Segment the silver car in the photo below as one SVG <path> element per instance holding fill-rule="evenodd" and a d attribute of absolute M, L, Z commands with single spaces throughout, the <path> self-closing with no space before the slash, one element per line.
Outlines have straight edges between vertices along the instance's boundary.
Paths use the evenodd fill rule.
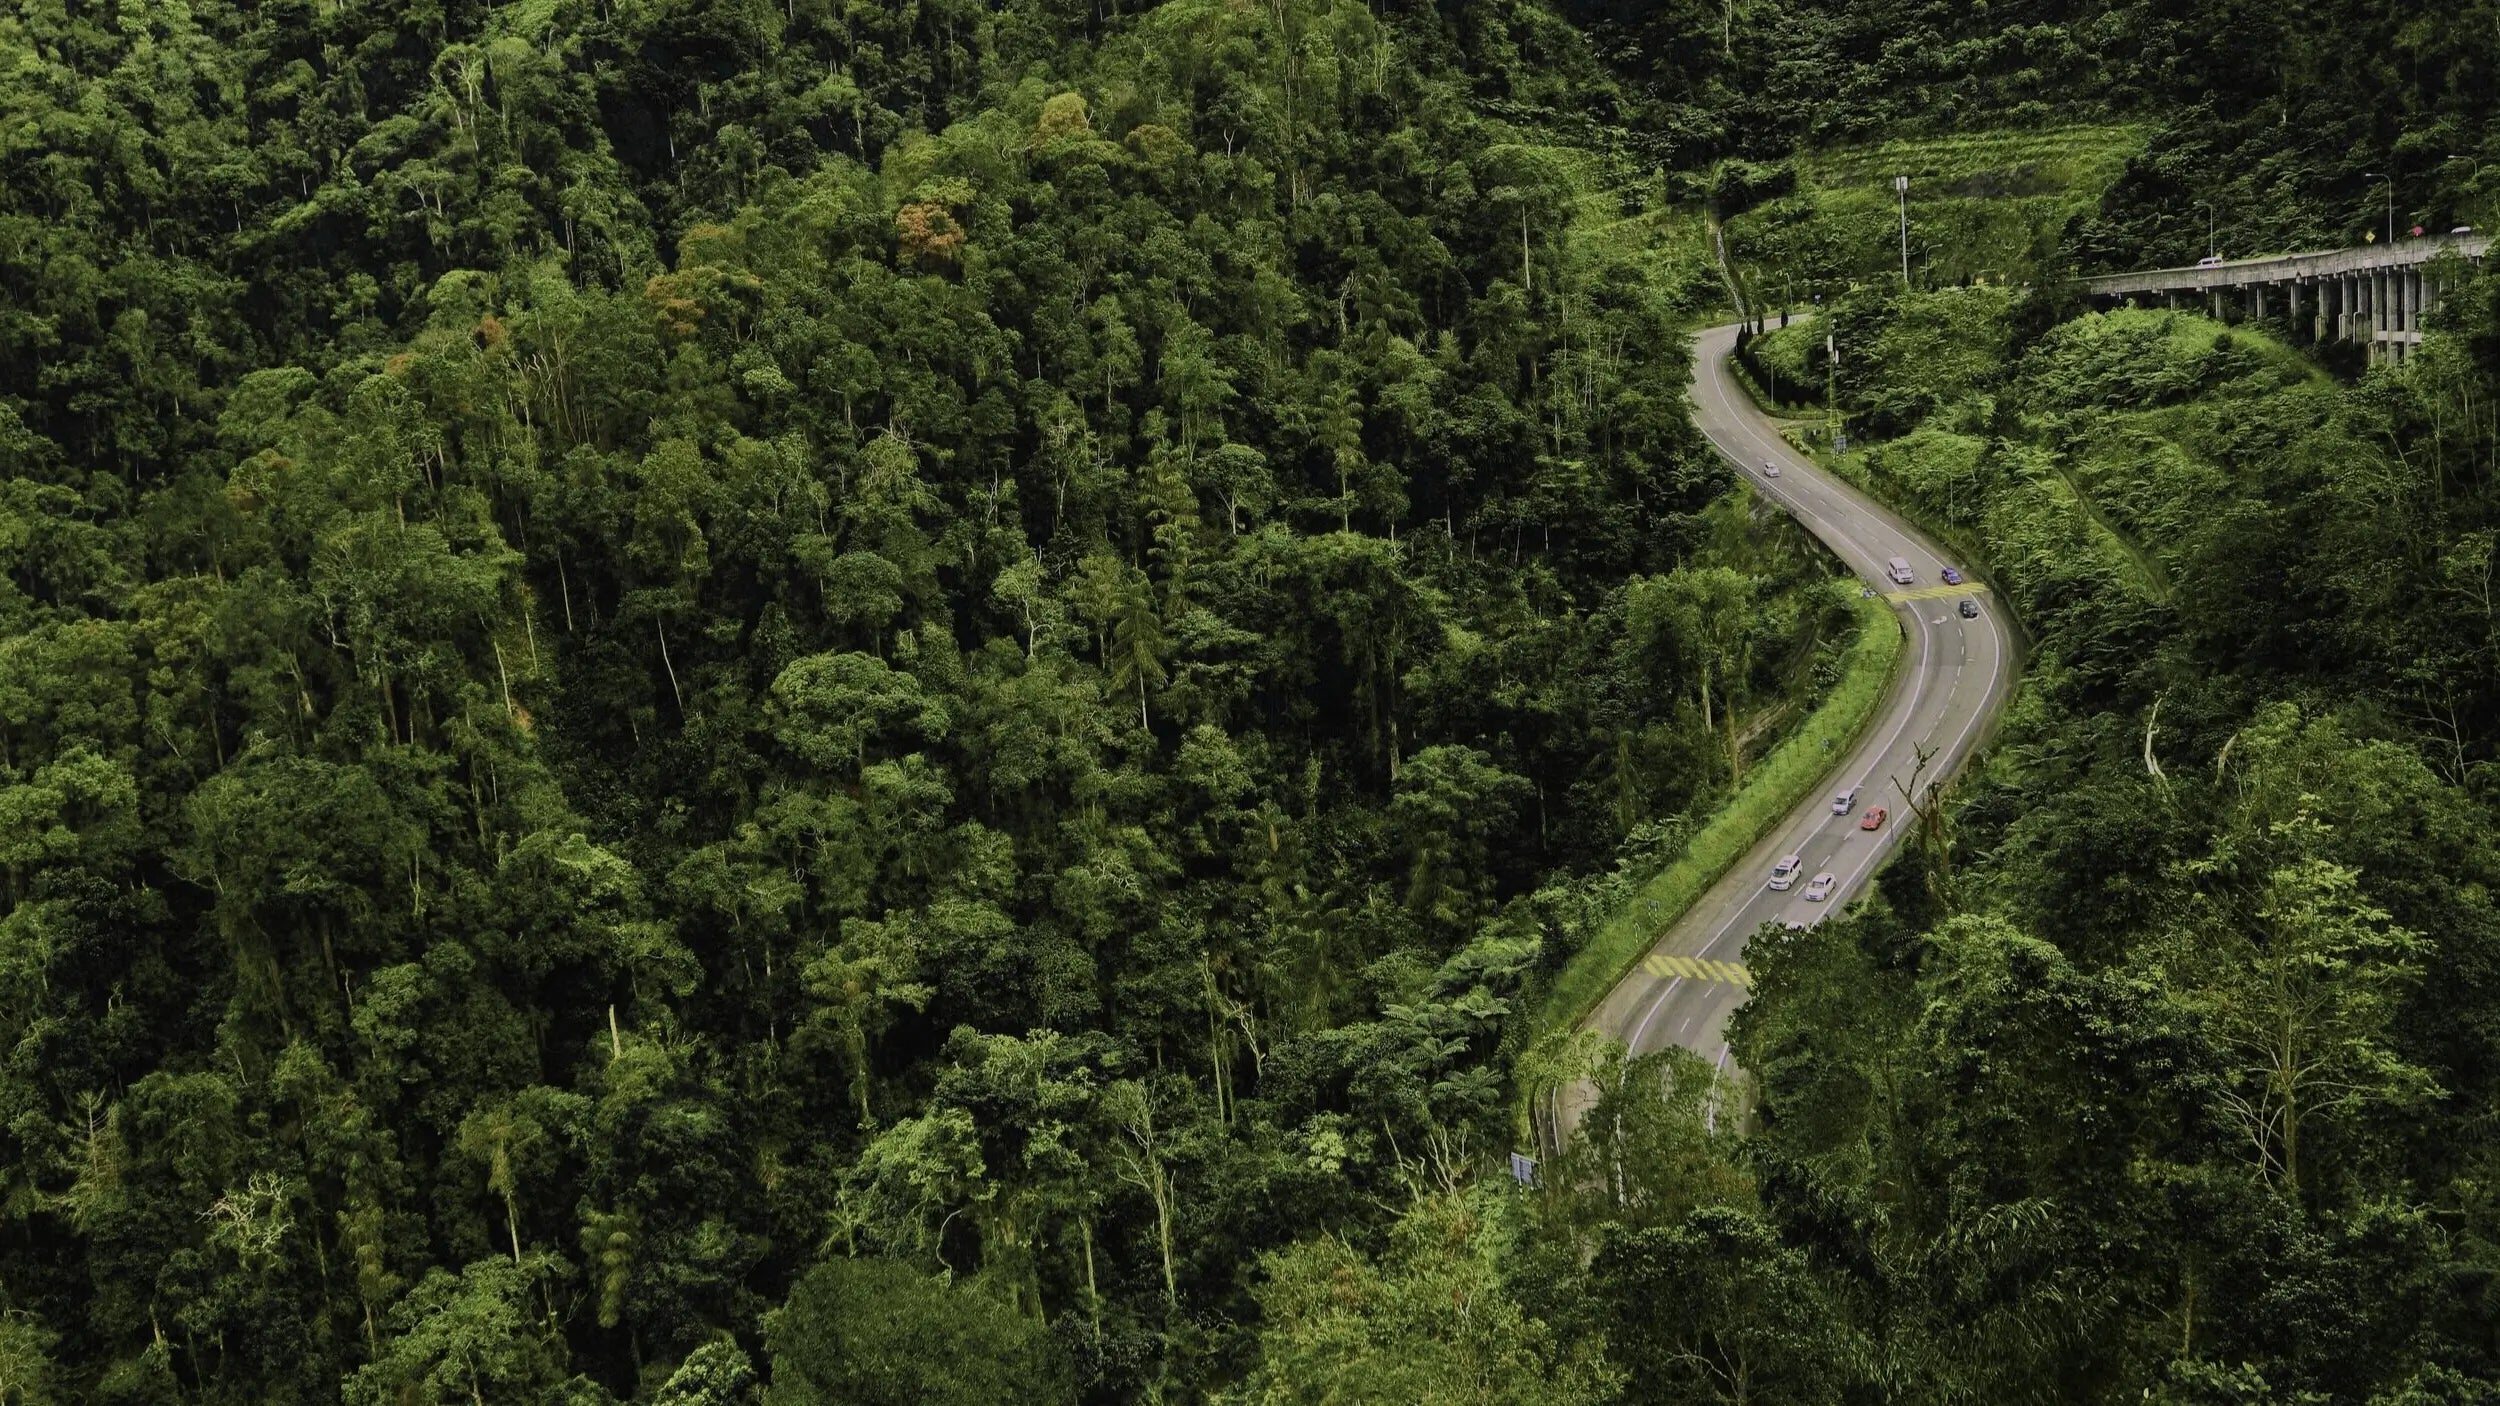
<path fill-rule="evenodd" d="M 1768 887 L 1773 890 L 1784 891 L 1792 887 L 1802 867 L 1801 855 L 1790 854 L 1776 861 L 1770 876 Z"/>
<path fill-rule="evenodd" d="M 1822 902 L 1828 899 L 1836 886 L 1836 877 L 1830 870 L 1816 874 L 1806 888 L 1803 897 L 1810 902 Z"/>

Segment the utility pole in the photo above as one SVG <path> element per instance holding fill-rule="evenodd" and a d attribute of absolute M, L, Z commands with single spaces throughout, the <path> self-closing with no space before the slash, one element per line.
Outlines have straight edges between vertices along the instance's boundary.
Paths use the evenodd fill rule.
<path fill-rule="evenodd" d="M 2217 251 L 2215 245 L 2216 240 L 2215 209 L 2213 202 L 2207 201 L 2208 215 L 2208 257 L 2216 256 Z"/>
<path fill-rule="evenodd" d="M 1905 175 L 1898 175 L 1895 185 L 1900 215 L 1900 237 L 1902 278 L 1905 291 L 1910 287 L 1910 276 L 1907 237 L 1907 195 L 1909 187 L 1909 178 Z"/>
<path fill-rule="evenodd" d="M 2388 172 L 2364 172 L 2366 178 L 2383 178 L 2386 183 L 2386 236 L 2389 247 L 2395 245 L 2392 200 L 2393 174 L 2392 170 Z"/>

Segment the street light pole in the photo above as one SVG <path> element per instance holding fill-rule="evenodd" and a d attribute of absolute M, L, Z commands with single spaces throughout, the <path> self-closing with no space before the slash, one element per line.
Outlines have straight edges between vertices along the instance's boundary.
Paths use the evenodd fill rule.
<path fill-rule="evenodd" d="M 1907 218 L 1906 207 L 1909 178 L 1905 175 L 1896 176 L 1896 191 L 1900 214 L 1900 238 L 1902 279 L 1905 291 L 1910 285 L 1909 254 L 1907 240 Z"/>
<path fill-rule="evenodd" d="M 2216 255 L 2215 240 L 2215 204 L 2208 200 L 2208 258 Z"/>
<path fill-rule="evenodd" d="M 1826 321 L 1827 378 L 1827 402 L 1826 421 L 1832 435 L 1833 446 L 1836 453 L 1845 447 L 1845 440 L 1837 410 L 1836 384 L 1838 359 L 1835 335 Z"/>
<path fill-rule="evenodd" d="M 2389 172 L 2364 172 L 2366 178 L 2383 178 L 2386 184 L 2386 212 L 2387 240 L 2390 247 L 2394 245 L 2394 231 L 2392 197 L 2393 170 Z"/>
<path fill-rule="evenodd" d="M 2449 154 L 2444 161 L 2448 163 L 2463 160 L 2471 163 L 2473 170 L 2468 189 L 2472 193 L 2479 194 L 2481 185 L 2481 172 L 2482 162 L 2479 157 L 2457 154 Z M 2464 213 L 2463 209 L 2452 207 L 2451 216 Z"/>

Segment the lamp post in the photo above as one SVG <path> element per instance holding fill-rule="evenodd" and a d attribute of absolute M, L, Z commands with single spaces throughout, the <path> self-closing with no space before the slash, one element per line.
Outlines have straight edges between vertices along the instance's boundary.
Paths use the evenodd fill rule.
<path fill-rule="evenodd" d="M 1845 452 L 1848 444 L 1843 422 L 1837 410 L 1837 379 L 1838 357 L 1836 335 L 1828 319 L 1825 323 L 1827 363 L 1827 400 L 1826 419 L 1834 454 Z"/>
<path fill-rule="evenodd" d="M 2216 237 L 2215 206 L 2213 202 L 2207 201 L 2208 217 L 2208 257 L 2213 257 L 2217 252 L 2215 247 Z"/>
<path fill-rule="evenodd" d="M 2477 157 L 2459 154 L 2450 154 L 2445 158 L 2445 162 L 2467 161 L 2472 165 L 2473 173 L 2469 181 L 2469 190 L 2479 194 L 2482 161 Z M 2461 210 L 2452 210 L 2452 216 L 2463 213 Z"/>
<path fill-rule="evenodd" d="M 1906 292 L 1910 284 L 1909 255 L 1907 239 L 1907 218 L 1906 207 L 1909 179 L 1906 175 L 1898 175 L 1895 183 L 1900 215 L 1900 238 L 1902 282 Z"/>
<path fill-rule="evenodd" d="M 2386 213 L 2387 241 L 2392 248 L 2394 241 L 2394 227 L 2392 207 L 2392 192 L 2393 172 L 2364 172 L 2366 178 L 2382 178 L 2386 183 Z"/>

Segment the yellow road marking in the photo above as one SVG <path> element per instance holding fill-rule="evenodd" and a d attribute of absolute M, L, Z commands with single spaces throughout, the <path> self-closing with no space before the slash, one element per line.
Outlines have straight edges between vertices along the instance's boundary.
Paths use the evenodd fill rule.
<path fill-rule="evenodd" d="M 1672 977 L 1746 985 L 1750 985 L 1750 974 L 1742 965 L 1702 958 L 1652 953 L 1642 961 L 1642 967 L 1656 977 Z"/>
<path fill-rule="evenodd" d="M 1907 601 L 1938 599 L 1968 595 L 1974 596 L 1986 594 L 1988 588 L 1977 582 L 1966 582 L 1959 585 L 1943 585 L 1888 593 L 1888 599 Z"/>

